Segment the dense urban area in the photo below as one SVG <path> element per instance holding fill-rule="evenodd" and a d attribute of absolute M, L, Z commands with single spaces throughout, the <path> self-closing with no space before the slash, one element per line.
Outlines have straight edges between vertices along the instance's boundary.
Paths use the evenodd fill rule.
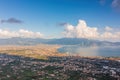
<path fill-rule="evenodd" d="M 48 60 L 43 60 L 31 58 L 19 56 L 15 56 L 6 54 L 0 54 L 0 80 L 120 80 L 120 63 L 119 61 L 115 61 L 104 59 L 87 58 L 81 57 L 49 57 Z"/>

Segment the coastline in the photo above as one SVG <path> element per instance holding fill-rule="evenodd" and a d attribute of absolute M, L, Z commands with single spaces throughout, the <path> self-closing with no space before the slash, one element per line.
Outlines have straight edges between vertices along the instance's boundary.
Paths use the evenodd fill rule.
<path fill-rule="evenodd" d="M 103 59 L 110 60 L 119 61 L 120 63 L 120 57 L 119 56 L 117 57 L 113 57 L 115 56 L 110 57 L 96 56 L 86 56 L 74 55 L 70 55 L 66 53 L 61 53 L 56 50 L 62 47 L 61 45 L 50 45 L 44 44 L 40 44 L 38 45 L 27 46 L 15 45 L 6 45 L 0 46 L 0 53 L 5 53 L 11 55 L 15 55 L 29 57 L 38 58 L 38 56 L 43 56 L 47 58 L 48 57 L 73 57 L 86 58 L 95 59 L 95 58 L 99 59 Z"/>

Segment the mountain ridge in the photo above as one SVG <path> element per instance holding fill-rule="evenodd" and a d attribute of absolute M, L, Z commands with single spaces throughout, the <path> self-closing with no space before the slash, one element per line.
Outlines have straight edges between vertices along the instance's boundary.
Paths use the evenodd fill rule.
<path fill-rule="evenodd" d="M 120 46 L 120 42 L 116 42 L 102 41 L 89 39 L 81 38 L 64 38 L 54 39 L 50 39 L 36 38 L 26 38 L 14 37 L 12 38 L 0 39 L 0 45 L 30 45 L 45 44 L 49 44 L 64 45 L 72 45 L 87 46 Z"/>

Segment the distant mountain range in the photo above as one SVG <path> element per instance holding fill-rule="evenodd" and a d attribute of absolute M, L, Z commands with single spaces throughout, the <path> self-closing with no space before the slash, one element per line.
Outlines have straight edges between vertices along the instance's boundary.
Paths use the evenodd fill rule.
<path fill-rule="evenodd" d="M 29 45 L 44 44 L 51 44 L 66 45 L 72 45 L 87 46 L 120 46 L 120 42 L 112 42 L 104 41 L 92 40 L 81 38 L 67 38 L 53 39 L 46 39 L 38 38 L 34 39 L 30 38 L 26 38 L 14 37 L 14 38 L 0 39 L 0 45 Z"/>

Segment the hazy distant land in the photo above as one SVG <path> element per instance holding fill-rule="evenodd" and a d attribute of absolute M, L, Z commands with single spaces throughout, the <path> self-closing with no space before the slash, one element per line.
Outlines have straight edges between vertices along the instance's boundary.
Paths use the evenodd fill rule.
<path fill-rule="evenodd" d="M 13 55 L 22 56 L 26 57 L 30 57 L 38 59 L 45 59 L 49 56 L 59 56 L 57 57 L 61 56 L 65 56 L 68 54 L 62 53 L 62 54 L 57 51 L 58 47 L 59 48 L 61 47 L 57 45 L 53 45 L 39 44 L 41 45 L 27 46 L 23 46 L 9 45 L 0 46 L 0 53 L 3 53 Z"/>
<path fill-rule="evenodd" d="M 74 55 L 69 54 L 65 52 L 63 53 L 62 51 L 62 53 L 57 50 L 64 46 L 60 45 L 50 45 L 44 44 L 40 44 L 38 45 L 33 45 L 29 46 L 28 44 L 28 46 L 18 45 L 6 45 L 0 46 L 0 54 L 4 54 L 13 55 L 27 57 L 38 59 L 47 59 L 49 57 L 56 57 L 71 56 L 77 56 L 81 57 L 96 58 L 105 58 L 111 60 L 120 60 L 120 57 L 118 56 L 109 57 L 99 56 L 84 56 L 77 54 L 71 53 L 74 54 Z M 86 54 L 90 55 L 91 53 L 88 54 L 87 52 Z M 85 53 L 80 53 L 83 54 Z"/>

